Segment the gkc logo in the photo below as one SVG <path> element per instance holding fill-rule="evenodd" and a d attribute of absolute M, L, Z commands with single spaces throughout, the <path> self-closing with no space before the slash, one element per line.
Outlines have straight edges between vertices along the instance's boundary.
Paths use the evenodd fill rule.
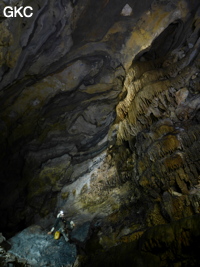
<path fill-rule="evenodd" d="M 34 13 L 30 11 L 33 11 L 33 8 L 30 6 L 22 7 L 24 6 L 18 7 L 16 7 L 8 6 L 4 8 L 3 13 L 5 17 L 17 17 L 19 15 L 21 17 L 31 17 L 33 14 Z"/>

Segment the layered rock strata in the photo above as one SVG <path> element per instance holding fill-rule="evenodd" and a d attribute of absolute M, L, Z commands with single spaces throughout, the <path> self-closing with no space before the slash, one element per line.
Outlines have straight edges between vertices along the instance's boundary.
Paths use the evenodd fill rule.
<path fill-rule="evenodd" d="M 0 223 L 2 231 L 10 236 L 34 223 L 38 224 L 44 230 L 50 227 L 54 221 L 57 212 L 61 207 L 67 214 L 68 218 L 81 225 L 86 221 L 92 221 L 96 243 L 103 249 L 138 239 L 148 227 L 166 223 L 199 213 L 199 102 L 199 57 L 200 41 L 199 36 L 200 14 L 198 1 L 127 1 L 101 0 L 95 3 L 91 0 L 73 1 L 21 1 L 25 4 L 32 4 L 35 14 L 29 19 L 20 17 L 7 19 L 1 16 L 0 77 L 0 143 L 1 147 L 0 164 L 0 206 L 1 214 Z M 1 9 L 7 4 L 18 5 L 18 1 L 2 1 Z"/>

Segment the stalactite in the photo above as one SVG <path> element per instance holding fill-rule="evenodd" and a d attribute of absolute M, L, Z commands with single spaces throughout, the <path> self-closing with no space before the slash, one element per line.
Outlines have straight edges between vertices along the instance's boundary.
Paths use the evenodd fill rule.
<path fill-rule="evenodd" d="M 124 100 L 120 101 L 116 109 L 117 115 L 120 120 L 128 120 L 129 123 L 135 125 L 137 122 L 138 115 L 146 114 L 151 104 L 155 105 L 155 99 L 156 97 L 166 110 L 167 106 L 166 100 L 170 103 L 170 98 L 168 92 L 169 87 L 173 86 L 177 90 L 183 86 L 187 85 L 192 75 L 196 72 L 196 68 L 189 66 L 190 62 L 196 58 L 197 56 L 200 44 L 200 38 L 195 45 L 194 49 L 190 49 L 186 56 L 180 60 L 170 65 L 166 68 L 160 69 L 152 69 L 156 64 L 149 62 L 135 62 L 130 69 L 125 80 L 123 92 L 127 92 L 126 96 Z M 167 96 L 165 101 L 164 96 Z M 161 81 L 157 80 L 161 79 Z"/>

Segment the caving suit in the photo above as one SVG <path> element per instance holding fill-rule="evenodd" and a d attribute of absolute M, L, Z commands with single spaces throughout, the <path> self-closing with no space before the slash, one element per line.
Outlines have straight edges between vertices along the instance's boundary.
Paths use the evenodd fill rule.
<path fill-rule="evenodd" d="M 64 238 L 67 243 L 69 241 L 68 234 L 66 232 L 67 226 L 67 222 L 66 218 L 62 217 L 58 217 L 56 220 L 56 221 L 52 229 L 51 230 L 52 233 L 55 229 L 55 231 L 60 231 Z"/>

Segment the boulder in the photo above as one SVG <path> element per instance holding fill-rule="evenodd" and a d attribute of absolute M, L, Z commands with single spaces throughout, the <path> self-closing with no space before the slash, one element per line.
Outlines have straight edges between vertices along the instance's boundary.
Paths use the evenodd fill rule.
<path fill-rule="evenodd" d="M 12 238 L 9 241 L 11 245 L 10 253 L 19 258 L 25 258 L 31 266 L 37 267 L 39 266 L 43 267 L 48 266 L 52 266 L 60 267 L 68 265 L 66 264 L 71 264 L 75 262 L 77 252 L 74 244 L 67 243 L 62 236 L 59 240 L 55 240 L 52 235 L 48 235 L 40 226 L 36 225 L 32 225 L 16 235 Z"/>

